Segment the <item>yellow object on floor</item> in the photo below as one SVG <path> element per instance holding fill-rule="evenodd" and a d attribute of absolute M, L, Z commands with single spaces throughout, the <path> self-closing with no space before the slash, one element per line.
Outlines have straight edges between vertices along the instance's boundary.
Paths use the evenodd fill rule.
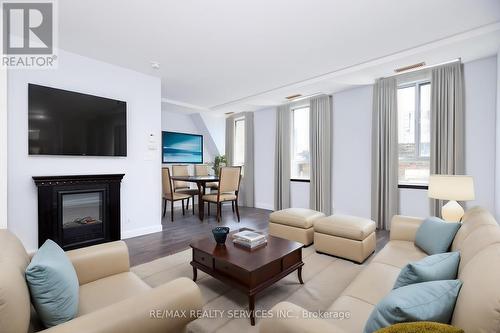
<path fill-rule="evenodd" d="M 448 325 L 439 323 L 431 322 L 412 322 L 410 323 L 401 323 L 377 330 L 375 333 L 465 333 L 462 329 Z"/>

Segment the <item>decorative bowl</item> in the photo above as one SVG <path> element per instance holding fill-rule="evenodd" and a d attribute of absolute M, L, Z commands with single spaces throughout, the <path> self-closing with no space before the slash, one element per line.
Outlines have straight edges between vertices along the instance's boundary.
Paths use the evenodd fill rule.
<path fill-rule="evenodd" d="M 226 227 L 217 227 L 211 230 L 214 236 L 214 238 L 217 244 L 221 245 L 225 244 L 230 228 Z"/>

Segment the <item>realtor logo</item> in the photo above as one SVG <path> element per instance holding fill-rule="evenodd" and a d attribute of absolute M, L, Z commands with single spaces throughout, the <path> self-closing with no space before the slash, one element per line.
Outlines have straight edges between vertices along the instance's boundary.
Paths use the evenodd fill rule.
<path fill-rule="evenodd" d="M 54 43 L 55 39 L 55 27 L 54 2 L 50 1 L 27 2 L 15 1 L 4 1 L 2 4 L 2 22 L 3 53 L 2 66 L 14 67 L 53 68 L 56 57 L 54 53 L 55 47 Z"/>

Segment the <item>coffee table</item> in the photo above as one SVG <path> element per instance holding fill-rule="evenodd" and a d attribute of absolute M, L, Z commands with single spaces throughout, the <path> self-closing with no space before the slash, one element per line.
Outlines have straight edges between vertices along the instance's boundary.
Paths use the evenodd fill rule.
<path fill-rule="evenodd" d="M 281 238 L 268 235 L 268 241 L 266 245 L 252 250 L 247 249 L 233 243 L 232 235 L 237 232 L 250 229 L 244 228 L 230 233 L 229 234 L 225 245 L 217 245 L 213 237 L 209 237 L 191 242 L 192 254 L 193 280 L 196 281 L 198 269 L 223 282 L 242 291 L 248 296 L 251 326 L 255 325 L 255 296 L 262 291 L 297 269 L 299 282 L 303 285 L 302 276 L 302 250 L 303 244 Z"/>

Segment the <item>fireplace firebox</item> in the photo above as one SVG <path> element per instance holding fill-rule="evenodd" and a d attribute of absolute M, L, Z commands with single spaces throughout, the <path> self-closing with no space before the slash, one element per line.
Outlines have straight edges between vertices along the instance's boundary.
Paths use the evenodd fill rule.
<path fill-rule="evenodd" d="M 120 184 L 124 174 L 112 174 L 108 175 L 87 175 L 65 176 L 33 177 L 38 189 L 38 239 L 40 247 L 48 239 L 55 241 L 65 250 L 69 250 L 120 239 Z"/>

